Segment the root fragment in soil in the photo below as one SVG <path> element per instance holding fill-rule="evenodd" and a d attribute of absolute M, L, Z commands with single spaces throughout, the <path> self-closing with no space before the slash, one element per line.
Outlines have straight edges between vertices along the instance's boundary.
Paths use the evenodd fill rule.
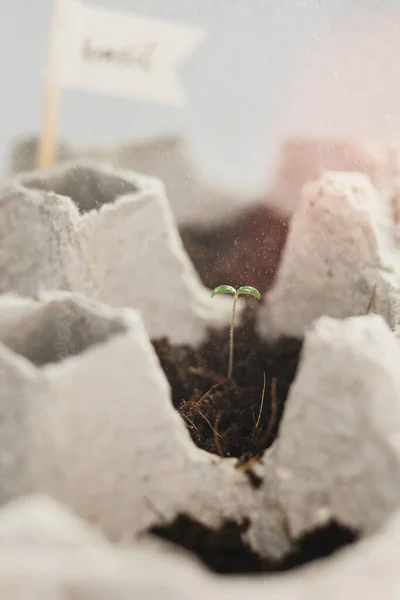
<path fill-rule="evenodd" d="M 296 542 L 292 552 L 280 562 L 275 562 L 262 558 L 247 545 L 243 538 L 250 524 L 248 520 L 238 524 L 232 520 L 225 522 L 218 530 L 213 530 L 185 515 L 179 515 L 173 522 L 165 526 L 158 526 L 151 529 L 150 533 L 186 549 L 197 555 L 211 571 L 222 574 L 269 573 L 287 571 L 312 561 L 332 555 L 339 549 L 357 540 L 358 536 L 355 532 L 335 522 L 330 523 L 307 534 Z"/>
<path fill-rule="evenodd" d="M 272 348 L 259 338 L 255 329 L 255 311 L 248 307 L 245 312 L 243 322 L 235 331 L 235 358 L 232 379 L 226 379 L 229 349 L 229 329 L 210 331 L 208 338 L 198 350 L 185 345 L 171 346 L 166 338 L 152 342 L 171 386 L 173 403 L 185 422 L 195 443 L 204 450 L 225 457 L 239 457 L 239 467 L 254 457 L 260 457 L 275 439 L 290 386 L 296 372 L 301 345 L 298 340 L 286 340 Z"/>
<path fill-rule="evenodd" d="M 228 282 L 235 287 L 239 287 L 244 282 L 249 282 L 257 288 L 266 291 L 272 284 L 281 256 L 287 235 L 288 223 L 286 219 L 278 215 L 264 203 L 259 202 L 245 211 L 230 222 L 214 227 L 210 227 L 201 229 L 193 227 L 181 227 L 180 233 L 184 246 L 203 282 L 206 286 L 212 289 L 224 282 Z"/>

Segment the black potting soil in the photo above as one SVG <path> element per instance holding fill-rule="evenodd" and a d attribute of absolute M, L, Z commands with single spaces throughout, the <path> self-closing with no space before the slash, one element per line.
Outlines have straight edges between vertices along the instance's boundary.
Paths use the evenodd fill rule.
<path fill-rule="evenodd" d="M 292 552 L 279 562 L 275 562 L 264 559 L 257 554 L 243 541 L 243 536 L 250 525 L 248 521 L 239 524 L 228 520 L 219 530 L 212 530 L 181 514 L 169 526 L 155 527 L 151 530 L 152 534 L 185 548 L 197 555 L 210 570 L 219 574 L 268 573 L 287 571 L 315 560 L 329 556 L 341 548 L 357 540 L 357 534 L 349 529 L 336 523 L 332 522 L 305 535 L 297 541 Z"/>
<path fill-rule="evenodd" d="M 239 457 L 238 467 L 248 474 L 249 480 L 255 488 L 260 484 L 255 474 L 251 472 L 252 461 L 261 455 L 276 437 L 286 398 L 297 367 L 301 343 L 297 341 L 286 341 L 271 349 L 256 333 L 254 310 L 248 308 L 245 312 L 242 324 L 235 330 L 233 378 L 227 379 L 229 351 L 229 329 L 210 331 L 207 339 L 198 350 L 186 345 L 173 346 L 165 339 L 154 341 L 154 346 L 172 389 L 173 404 L 181 415 L 194 441 L 200 448 L 224 457 Z"/>
<path fill-rule="evenodd" d="M 274 277 L 286 239 L 288 224 L 287 220 L 279 216 L 264 204 L 257 204 L 236 217 L 232 221 L 219 226 L 206 228 L 184 227 L 179 230 L 185 247 L 200 277 L 205 285 L 212 288 L 223 283 L 238 286 L 248 284 L 255 286 L 264 292 L 268 289 L 273 281 Z"/>

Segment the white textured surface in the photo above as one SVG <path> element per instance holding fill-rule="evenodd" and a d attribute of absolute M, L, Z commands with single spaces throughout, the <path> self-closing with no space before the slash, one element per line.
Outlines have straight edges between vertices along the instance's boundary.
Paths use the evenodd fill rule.
<path fill-rule="evenodd" d="M 122 144 L 111 146 L 83 148 L 68 146 L 61 143 L 59 150 L 59 159 L 85 158 L 106 161 L 119 168 L 128 169 L 161 179 L 165 185 L 172 211 L 179 225 L 213 225 L 217 222 L 222 222 L 236 212 L 242 209 L 244 204 L 251 201 L 251 197 L 238 193 L 232 186 L 231 190 L 215 186 L 206 180 L 193 161 L 184 139 L 177 136 L 164 136 L 129 144 Z M 17 172 L 34 168 L 36 155 L 36 140 L 29 139 L 19 142 L 13 152 L 11 170 Z"/>
<path fill-rule="evenodd" d="M 195 447 L 181 418 L 172 406 L 169 387 L 139 317 L 131 310 L 114 311 L 76 294 L 59 292 L 46 294 L 38 301 L 16 299 L 13 312 L 13 298 L 0 297 L 0 324 L 0 465 L 0 503 L 31 492 L 47 494 L 64 503 L 80 516 L 99 526 L 112 540 L 130 540 L 154 525 L 167 523 L 183 513 L 210 527 L 220 527 L 228 518 L 240 522 L 254 514 L 254 521 L 249 530 L 250 544 L 265 556 L 282 556 L 291 545 L 283 531 L 280 516 L 275 506 L 273 464 L 267 457 L 259 468 L 266 485 L 255 492 L 244 474 L 234 470 L 234 460 L 222 460 Z M 4 324 L 10 319 L 12 326 Z"/>
<path fill-rule="evenodd" d="M 33 556 L 26 547 L 15 548 L 0 560 L 0 585 L 14 585 L 13 576 L 21 576 L 24 586 L 40 569 L 42 594 L 63 593 L 63 585 L 89 599 L 144 596 L 189 597 L 306 599 L 356 597 L 399 597 L 400 585 L 396 560 L 400 517 L 397 513 L 382 532 L 378 530 L 400 503 L 400 352 L 396 339 L 381 317 L 372 316 L 336 321 L 322 315 L 342 318 L 365 313 L 376 283 L 373 309 L 396 329 L 398 320 L 398 284 L 399 252 L 396 246 L 396 201 L 385 203 L 364 174 L 326 173 L 319 182 L 309 185 L 294 217 L 278 278 L 261 311 L 259 325 L 264 336 L 273 339 L 282 335 L 306 337 L 301 363 L 286 405 L 278 438 L 256 469 L 264 483 L 255 491 L 244 475 L 235 471 L 233 460 L 221 460 L 195 448 L 184 425 L 171 404 L 168 386 L 139 317 L 132 311 L 110 309 L 77 295 L 47 293 L 37 301 L 6 297 L 0 300 L 0 503 L 32 491 L 48 494 L 103 530 L 112 540 L 131 541 L 154 525 L 166 524 L 182 513 L 214 529 L 229 519 L 251 521 L 244 539 L 264 557 L 281 558 L 303 533 L 333 520 L 372 537 L 333 558 L 297 572 L 252 580 L 243 577 L 231 582 L 210 576 L 186 559 L 146 547 L 119 554 L 97 549 L 77 558 L 66 552 L 50 555 L 44 547 Z M 79 238 L 78 260 L 68 262 L 70 275 L 87 263 L 97 297 L 116 305 L 139 306 L 151 335 L 178 330 L 175 340 L 198 341 L 220 307 L 210 301 L 183 253 L 160 183 L 104 167 L 65 165 L 49 172 L 24 175 L 24 184 L 70 194 L 84 213 L 73 230 Z M 19 519 L 13 508 L 7 527 L 0 518 L 0 534 L 26 535 L 34 544 L 37 531 L 30 521 L 36 509 Z M 53 255 L 39 271 L 52 281 L 61 270 Z M 157 277 L 156 297 L 136 295 Z M 377 159 L 375 183 L 380 186 L 386 172 Z M 44 200 L 29 196 L 28 207 Z M 59 201 L 75 210 L 71 201 L 54 196 Z M 51 540 L 53 535 L 51 526 L 43 531 Z M 71 526 L 72 538 L 81 534 Z M 47 364 L 55 356 L 58 364 Z"/>
<path fill-rule="evenodd" d="M 264 484 L 254 491 L 245 475 L 234 470 L 234 460 L 222 460 L 195 447 L 181 418 L 172 406 L 167 382 L 140 321 L 133 311 L 114 311 L 77 295 L 60 293 L 45 296 L 26 328 L 19 299 L 16 306 L 21 325 L 14 314 L 12 336 L 5 326 L 0 328 L 8 347 L 0 345 L 1 454 L 1 502 L 31 491 L 49 494 L 67 505 L 79 515 L 100 526 L 113 540 L 131 539 L 155 524 L 167 523 L 183 513 L 211 527 L 218 527 L 227 519 L 251 521 L 245 538 L 260 555 L 279 558 L 289 551 L 293 540 L 325 519 L 333 518 L 365 533 L 375 530 L 398 504 L 400 492 L 399 444 L 400 418 L 400 381 L 397 366 L 400 359 L 396 339 L 378 315 L 339 322 L 324 317 L 308 332 L 298 374 L 289 396 L 278 439 L 256 469 Z M 57 364 L 48 363 L 49 356 L 56 356 Z M 3 304 L 10 307 L 12 300 L 2 298 Z"/>
<path fill-rule="evenodd" d="M 291 221 L 287 240 L 274 286 L 267 295 L 260 311 L 259 319 L 260 331 L 264 337 L 273 338 L 284 336 L 302 337 L 306 326 L 320 316 L 327 315 L 339 318 L 365 314 L 368 309 L 375 285 L 376 289 L 371 310 L 380 314 L 394 327 L 396 319 L 394 300 L 394 291 L 398 289 L 399 251 L 395 245 L 394 224 L 389 206 L 383 202 L 365 175 L 357 173 L 337 173 L 325 173 L 320 180 L 305 187 L 302 200 Z"/>
<path fill-rule="evenodd" d="M 202 285 L 183 247 L 161 181 L 104 165 L 77 161 L 64 164 L 53 169 L 24 174 L 17 178 L 17 186 L 11 187 L 0 198 L 0 221 L 3 226 L 0 256 L 1 291 L 31 295 L 41 290 L 64 289 L 86 293 L 114 306 L 128 306 L 140 310 L 150 337 L 168 336 L 173 342 L 201 343 L 209 326 L 222 326 L 230 322 L 231 299 L 221 297 L 211 300 L 209 291 Z"/>
<path fill-rule="evenodd" d="M 44 545 L 39 538 L 37 545 L 17 543 L 10 543 L 2 548 L 0 559 L 0 592 L 3 598 L 36 598 L 55 600 L 73 597 L 82 600 L 128 600 L 142 598 L 158 600 L 161 596 L 169 600 L 181 599 L 197 600 L 206 597 L 222 600 L 262 600 L 266 598 L 277 600 L 340 600 L 351 598 L 397 600 L 400 593 L 400 581 L 397 550 L 400 537 L 400 512 L 395 513 L 383 528 L 373 536 L 340 552 L 335 556 L 296 571 L 275 575 L 221 577 L 208 573 L 198 562 L 174 552 L 160 552 L 158 548 L 140 544 L 124 550 L 98 544 L 85 534 L 81 535 L 81 545 L 57 544 L 66 516 L 72 523 L 72 516 L 62 514 L 63 509 L 59 507 L 59 521 L 48 525 L 55 543 Z M 7 521 L 6 515 L 0 515 L 0 522 Z M 29 523 L 29 514 L 25 514 L 24 522 Z M 82 526 L 76 519 L 75 530 Z"/>
<path fill-rule="evenodd" d="M 364 534 L 376 530 L 399 504 L 400 491 L 400 351 L 397 341 L 382 319 L 376 315 L 337 321 L 328 317 L 321 318 L 307 331 L 298 375 L 290 390 L 276 448 L 276 458 L 278 481 L 278 497 L 292 536 L 296 538 L 324 522 L 334 520 Z"/>
<path fill-rule="evenodd" d="M 14 292 L 29 296 L 43 289 L 55 288 L 76 289 L 89 294 L 94 293 L 95 286 L 85 260 L 79 233 L 79 213 L 73 203 L 52 193 L 27 189 L 19 185 L 3 188 L 0 193 L 0 292 Z"/>
<path fill-rule="evenodd" d="M 29 545 L 33 547 L 38 546 L 53 545 L 74 548 L 85 546 L 107 547 L 108 543 L 101 533 L 71 513 L 66 507 L 59 504 L 48 496 L 34 495 L 20 497 L 3 507 L 0 512 L 0 547 L 4 550 L 8 544 Z"/>

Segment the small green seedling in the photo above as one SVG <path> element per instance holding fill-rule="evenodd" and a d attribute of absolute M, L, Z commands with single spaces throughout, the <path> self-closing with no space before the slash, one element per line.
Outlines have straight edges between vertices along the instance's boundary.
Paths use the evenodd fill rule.
<path fill-rule="evenodd" d="M 219 285 L 212 291 L 211 295 L 212 299 L 215 295 L 222 294 L 232 294 L 233 298 L 232 315 L 230 331 L 229 359 L 228 374 L 228 379 L 232 379 L 233 361 L 234 337 L 234 328 L 235 316 L 237 300 L 240 295 L 251 295 L 259 300 L 261 297 L 259 292 L 256 288 L 249 286 L 242 286 L 236 290 L 235 288 L 229 285 Z"/>

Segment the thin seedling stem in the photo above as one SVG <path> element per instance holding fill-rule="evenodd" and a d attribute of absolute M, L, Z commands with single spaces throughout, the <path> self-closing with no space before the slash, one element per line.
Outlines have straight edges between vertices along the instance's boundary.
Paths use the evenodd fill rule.
<path fill-rule="evenodd" d="M 213 290 L 211 294 L 212 299 L 217 294 L 233 294 L 233 300 L 231 322 L 230 332 L 229 353 L 229 359 L 227 380 L 232 380 L 233 366 L 234 340 L 235 317 L 237 300 L 240 295 L 250 295 L 260 300 L 261 297 L 259 291 L 255 288 L 251 286 L 242 286 L 237 290 L 233 287 L 229 285 L 220 285 Z"/>
<path fill-rule="evenodd" d="M 235 320 L 236 306 L 238 297 L 238 293 L 236 292 L 233 297 L 232 317 L 231 322 L 230 333 L 229 356 L 228 375 L 228 379 L 232 379 L 233 365 L 234 341 L 234 332 Z"/>
<path fill-rule="evenodd" d="M 259 413 L 257 421 L 255 426 L 257 430 L 258 429 L 262 413 L 263 409 L 264 399 L 265 395 L 266 383 L 266 374 L 264 370 L 263 375 L 263 387 L 261 400 Z"/>

